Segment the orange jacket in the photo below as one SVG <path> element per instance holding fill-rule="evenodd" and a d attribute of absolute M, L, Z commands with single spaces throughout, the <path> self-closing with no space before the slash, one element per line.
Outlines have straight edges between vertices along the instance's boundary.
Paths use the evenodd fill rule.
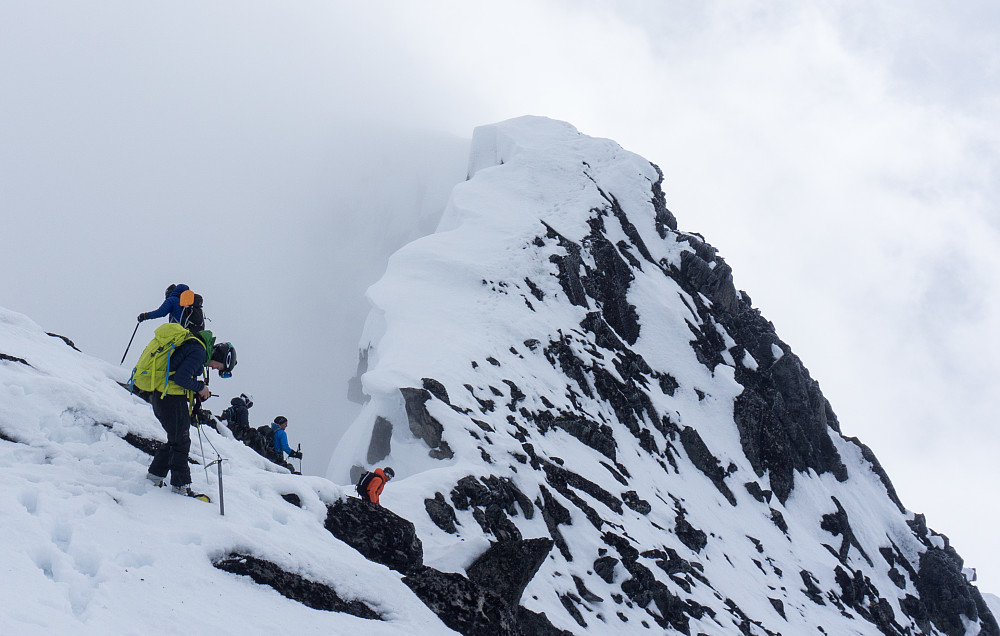
<path fill-rule="evenodd" d="M 368 498 L 372 503 L 379 504 L 379 497 L 384 487 L 387 480 L 382 468 L 376 468 L 374 471 L 374 475 L 369 481 L 366 491 Z"/>

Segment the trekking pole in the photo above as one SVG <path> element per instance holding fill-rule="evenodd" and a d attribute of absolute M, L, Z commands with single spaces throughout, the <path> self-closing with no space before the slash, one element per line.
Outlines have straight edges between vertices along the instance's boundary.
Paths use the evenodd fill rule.
<path fill-rule="evenodd" d="M 224 500 L 223 477 L 222 462 L 227 460 L 218 456 L 217 460 L 208 465 L 217 464 L 218 470 L 219 490 L 220 515 L 224 517 Z"/>
<path fill-rule="evenodd" d="M 210 483 L 208 472 L 208 464 L 205 456 L 203 444 L 202 440 L 201 423 L 197 421 L 196 426 L 198 433 L 199 443 L 201 452 L 202 462 L 206 475 L 206 482 Z"/>
<path fill-rule="evenodd" d="M 297 452 L 299 456 L 300 466 L 300 468 L 299 473 L 302 474 L 302 461 L 301 448 L 301 444 L 300 442 L 297 446 Z"/>
<path fill-rule="evenodd" d="M 136 334 L 138 329 L 138 327 L 141 323 L 137 322 L 135 329 L 130 340 L 120 363 L 120 365 L 123 364 L 129 350 Z"/>

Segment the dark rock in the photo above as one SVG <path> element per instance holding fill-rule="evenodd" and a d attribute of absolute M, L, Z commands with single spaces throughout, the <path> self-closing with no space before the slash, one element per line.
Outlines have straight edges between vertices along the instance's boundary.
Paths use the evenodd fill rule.
<path fill-rule="evenodd" d="M 787 620 L 784 608 L 783 602 L 779 599 L 769 598 L 768 599 L 774 608 L 779 614 L 782 618 Z"/>
<path fill-rule="evenodd" d="M 559 594 L 559 600 L 568 613 L 581 627 L 586 628 L 588 626 L 577 606 L 580 602 L 580 599 L 571 594 Z"/>
<path fill-rule="evenodd" d="M 413 524 L 383 507 L 357 498 L 347 497 L 329 505 L 325 526 L 334 536 L 351 546 L 368 559 L 382 564 L 405 574 L 414 571 L 422 566 L 422 544 L 415 532 Z"/>
<path fill-rule="evenodd" d="M 232 573 L 251 577 L 256 583 L 270 586 L 287 598 L 297 601 L 313 609 L 346 613 L 365 619 L 383 620 L 377 612 L 358 600 L 344 601 L 331 587 L 282 570 L 279 566 L 271 562 L 246 555 L 233 553 L 222 559 L 214 561 L 213 565 L 218 569 Z"/>
<path fill-rule="evenodd" d="M 622 493 L 622 501 L 630 508 L 643 515 L 647 515 L 651 512 L 652 508 L 648 501 L 641 499 L 635 490 L 631 490 L 626 492 Z"/>
<path fill-rule="evenodd" d="M 410 431 L 417 437 L 421 439 L 432 449 L 440 449 L 442 442 L 443 427 L 435 418 L 431 416 L 426 407 L 426 403 L 432 396 L 431 392 L 425 389 L 401 388 L 400 391 L 404 399 Z"/>
<path fill-rule="evenodd" d="M 450 404 L 449 396 L 445 387 L 441 382 L 431 378 L 422 378 L 422 385 L 424 389 L 446 404 Z"/>
<path fill-rule="evenodd" d="M 848 515 L 836 497 L 830 497 L 837 508 L 837 512 L 824 515 L 820 525 L 822 529 L 836 536 L 842 536 L 841 546 L 838 552 L 838 557 L 845 565 L 851 545 L 855 547 L 870 565 L 874 565 L 854 535 L 849 522 Z"/>
<path fill-rule="evenodd" d="M 0 353 L 0 360 L 19 363 L 31 367 L 31 365 L 25 360 L 21 358 L 2 353 Z"/>
<path fill-rule="evenodd" d="M 459 574 L 442 572 L 426 567 L 405 576 L 402 580 L 448 627 L 462 634 L 470 636 L 522 636 L 516 611 L 498 595 L 476 584 Z"/>
<path fill-rule="evenodd" d="M 572 636 L 571 632 L 559 629 L 553 626 L 544 613 L 538 613 L 528 610 L 523 607 L 517 607 L 516 613 L 521 633 L 525 636 Z"/>
<path fill-rule="evenodd" d="M 778 528 L 786 535 L 788 534 L 788 526 L 781 512 L 771 507 L 770 512 L 770 518 L 772 522 Z"/>
<path fill-rule="evenodd" d="M 281 494 L 281 497 L 287 502 L 297 507 L 301 508 L 302 505 L 300 497 L 294 493 Z"/>
<path fill-rule="evenodd" d="M 772 494 L 770 490 L 763 490 L 757 482 L 748 482 L 744 484 L 745 488 L 752 497 L 761 503 L 765 503 L 769 502 Z"/>
<path fill-rule="evenodd" d="M 75 350 L 79 352 L 81 350 L 76 347 L 73 341 L 66 337 L 55 333 L 47 332 L 46 335 L 57 338 L 61 340 L 70 347 Z"/>
<path fill-rule="evenodd" d="M 550 535 L 566 561 L 573 561 L 573 556 L 567 544 L 558 527 L 560 524 L 571 525 L 572 518 L 568 510 L 557 501 L 544 486 L 539 486 L 542 500 L 535 502 L 542 511 L 542 516 Z"/>
<path fill-rule="evenodd" d="M 718 460 L 710 451 L 698 432 L 690 427 L 683 427 L 680 433 L 681 442 L 689 458 L 698 469 L 709 478 L 719 491 L 733 507 L 737 505 L 736 498 L 724 481 L 726 475 Z"/>
<path fill-rule="evenodd" d="M 493 591 L 511 605 L 518 604 L 525 588 L 538 570 L 551 550 L 553 542 L 549 537 L 524 540 L 511 540 L 494 543 L 466 569 L 469 579 L 482 587 Z"/>
<path fill-rule="evenodd" d="M 573 581 L 579 595 L 583 600 L 589 603 L 603 603 L 604 599 L 598 596 L 588 589 L 582 579 L 576 575 L 572 575 Z"/>
<path fill-rule="evenodd" d="M 391 438 L 393 427 L 391 422 L 387 419 L 381 416 L 377 416 L 372 430 L 370 442 L 367 453 L 367 463 L 374 464 L 380 461 L 386 457 L 391 453 Z"/>
<path fill-rule="evenodd" d="M 818 605 L 826 605 L 822 597 L 822 593 L 816 583 L 816 579 L 811 573 L 806 570 L 800 571 L 800 576 L 805 586 L 804 592 L 808 598 Z"/>
<path fill-rule="evenodd" d="M 675 533 L 683 544 L 695 552 L 700 552 L 707 544 L 707 536 L 705 532 L 695 528 L 688 522 L 684 516 L 679 514 L 676 519 Z"/>
<path fill-rule="evenodd" d="M 925 607 L 927 616 L 937 629 L 950 636 L 963 636 L 966 630 L 962 620 L 962 615 L 975 622 L 979 616 L 979 610 L 973 594 L 974 589 L 965 579 L 962 573 L 963 561 L 951 548 L 943 549 L 931 547 L 921 555 L 917 577 L 915 583 L 921 601 Z"/>
<path fill-rule="evenodd" d="M 616 558 L 609 556 L 603 556 L 594 561 L 594 571 L 606 582 L 610 584 L 614 583 L 615 577 L 615 566 L 620 562 Z"/>
<path fill-rule="evenodd" d="M 430 519 L 440 528 L 446 532 L 453 534 L 457 533 L 457 519 L 454 510 L 446 501 L 442 493 L 436 492 L 434 498 L 427 498 L 424 500 L 425 504 L 425 508 Z"/>
<path fill-rule="evenodd" d="M 352 484 L 356 484 L 360 478 L 366 470 L 365 468 L 359 465 L 352 465 L 352 466 L 349 472 L 350 480 Z"/>

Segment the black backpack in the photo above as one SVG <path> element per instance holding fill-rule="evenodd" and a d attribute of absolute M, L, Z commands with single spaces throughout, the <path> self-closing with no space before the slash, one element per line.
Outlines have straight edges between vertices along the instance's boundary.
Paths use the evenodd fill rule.
<path fill-rule="evenodd" d="M 193 333 L 197 333 L 205 329 L 205 319 L 203 309 L 203 299 L 201 295 L 197 294 L 193 294 L 193 300 L 192 304 L 182 307 L 179 323 Z"/>
<path fill-rule="evenodd" d="M 363 499 L 368 500 L 367 488 L 371 480 L 376 474 L 370 471 L 365 471 L 359 478 L 356 484 L 356 490 L 359 496 Z"/>

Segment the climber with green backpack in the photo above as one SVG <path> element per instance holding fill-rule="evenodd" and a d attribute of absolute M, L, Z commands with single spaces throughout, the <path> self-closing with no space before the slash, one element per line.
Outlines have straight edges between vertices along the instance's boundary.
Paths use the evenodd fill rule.
<path fill-rule="evenodd" d="M 177 323 L 166 323 L 156 329 L 152 340 L 142 353 L 129 381 L 129 387 L 144 396 L 152 405 L 154 414 L 167 434 L 167 443 L 156 450 L 146 477 L 158 486 L 164 486 L 168 471 L 174 492 L 208 501 L 209 497 L 191 491 L 191 474 L 188 462 L 191 440 L 192 412 L 196 405 L 210 397 L 207 369 L 216 369 L 222 378 L 231 377 L 233 368 L 236 364 L 236 352 L 231 342 L 216 344 L 213 334 L 206 330 L 194 333 Z M 198 379 L 204 371 L 204 380 Z"/>

